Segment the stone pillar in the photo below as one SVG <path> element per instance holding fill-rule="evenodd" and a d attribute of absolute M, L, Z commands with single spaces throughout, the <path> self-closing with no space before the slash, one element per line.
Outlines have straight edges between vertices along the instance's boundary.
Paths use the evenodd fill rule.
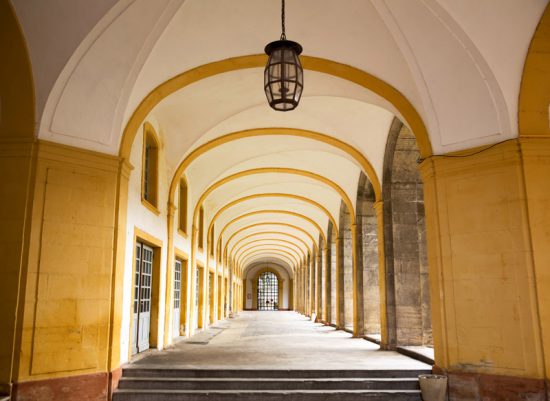
<path fill-rule="evenodd" d="M 330 292 L 330 288 L 331 284 L 330 283 L 331 279 L 330 270 L 331 269 L 329 257 L 329 251 L 328 246 L 329 245 L 325 244 L 323 260 L 324 276 L 324 285 L 322 289 L 324 294 L 323 297 L 323 321 L 326 323 L 330 323 L 330 299 L 331 295 Z"/>
<path fill-rule="evenodd" d="M 304 307 L 306 316 L 310 316 L 310 268 L 309 270 L 310 265 L 309 260 L 310 262 L 310 258 L 309 255 L 304 266 Z"/>
<path fill-rule="evenodd" d="M 363 295 L 363 268 L 362 261 L 359 261 L 357 249 L 362 244 L 358 244 L 357 237 L 357 224 L 351 224 L 352 244 L 352 271 L 353 301 L 353 331 L 354 337 L 360 337 L 364 336 L 364 318 Z"/>
<path fill-rule="evenodd" d="M 316 259 L 317 268 L 315 271 L 316 284 L 315 285 L 315 313 L 317 313 L 317 319 L 321 321 L 323 318 L 323 296 L 322 298 L 323 290 L 323 253 L 319 247 L 319 252 L 317 252 L 317 261 Z"/>
<path fill-rule="evenodd" d="M 314 313 L 317 313 L 316 308 L 316 292 L 317 294 L 316 285 L 316 254 L 313 254 L 309 262 L 309 273 L 310 271 L 309 278 L 309 300 L 310 316 L 313 316 Z"/>
<path fill-rule="evenodd" d="M 339 235 L 335 240 L 335 245 L 336 253 L 335 251 L 336 266 L 335 289 L 334 287 L 335 294 L 336 328 L 343 328 L 343 323 L 344 321 L 342 317 L 343 311 L 343 279 L 342 256 L 341 241 Z"/>
<path fill-rule="evenodd" d="M 378 245 L 378 255 L 379 277 L 380 309 L 381 344 L 380 345 L 381 349 L 389 349 L 388 328 L 387 289 L 387 276 L 385 266 L 385 255 L 384 251 L 385 247 L 384 242 L 384 205 L 382 201 L 378 201 L 373 205 L 376 211 L 377 223 Z"/>

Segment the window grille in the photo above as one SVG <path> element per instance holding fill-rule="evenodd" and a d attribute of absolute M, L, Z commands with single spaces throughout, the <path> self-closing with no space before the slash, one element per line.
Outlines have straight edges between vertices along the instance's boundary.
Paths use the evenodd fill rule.
<path fill-rule="evenodd" d="M 180 308 L 181 300 L 181 280 L 182 264 L 180 260 L 176 260 L 175 262 L 174 277 L 174 309 L 178 309 Z"/>
<path fill-rule="evenodd" d="M 258 310 L 278 310 L 278 280 L 275 274 L 271 272 L 263 272 L 258 279 Z"/>

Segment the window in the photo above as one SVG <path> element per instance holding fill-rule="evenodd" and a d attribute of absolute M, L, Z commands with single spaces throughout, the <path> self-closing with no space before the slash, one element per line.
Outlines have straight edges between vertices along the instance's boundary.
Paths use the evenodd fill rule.
<path fill-rule="evenodd" d="M 204 208 L 201 206 L 199 213 L 199 217 L 198 238 L 198 245 L 199 249 L 203 249 L 204 247 Z"/>
<path fill-rule="evenodd" d="M 181 289 L 182 269 L 182 265 L 181 260 L 177 259 L 176 258 L 174 269 L 174 309 L 180 309 L 181 301 Z"/>
<path fill-rule="evenodd" d="M 158 143 L 151 125 L 146 124 L 144 130 L 143 160 L 142 163 L 142 199 L 155 208 L 157 207 L 158 197 Z"/>
<path fill-rule="evenodd" d="M 179 229 L 185 233 L 187 233 L 187 219 L 188 197 L 188 187 L 185 178 L 181 178 L 179 186 Z"/>
<path fill-rule="evenodd" d="M 258 310 L 278 310 L 278 280 L 275 274 L 271 272 L 263 272 L 258 279 L 258 292 L 257 296 L 258 302 Z"/>

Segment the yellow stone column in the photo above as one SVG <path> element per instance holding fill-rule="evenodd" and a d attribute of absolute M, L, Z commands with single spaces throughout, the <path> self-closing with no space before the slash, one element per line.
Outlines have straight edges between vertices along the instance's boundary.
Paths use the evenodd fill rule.
<path fill-rule="evenodd" d="M 198 320 L 197 311 L 195 307 L 197 266 L 196 261 L 196 249 L 195 249 L 198 233 L 198 228 L 193 220 L 192 224 L 191 237 L 191 252 L 188 272 L 189 270 L 187 285 L 190 311 L 186 315 L 186 336 L 192 336 L 195 332 L 195 326 L 194 322 Z"/>
<path fill-rule="evenodd" d="M 530 202 L 547 206 L 549 201 L 547 167 L 540 156 L 533 159 L 531 177 L 526 180 L 523 157 L 518 140 L 513 140 L 485 149 L 475 149 L 459 152 L 449 157 L 434 156 L 420 163 L 424 185 L 433 333 L 436 366 L 457 375 L 466 371 L 470 374 L 512 376 L 518 379 L 545 379 L 544 351 L 538 303 L 537 285 L 545 283 L 548 274 L 539 275 L 533 261 L 532 223 L 528 206 Z M 529 200 L 526 186 L 531 178 L 542 187 L 530 195 L 534 197 Z M 544 234 L 544 253 L 548 252 L 548 234 Z M 504 380 L 498 387 L 503 388 L 507 385 Z M 533 153 L 538 154 L 538 150 L 533 146 Z"/>
<path fill-rule="evenodd" d="M 110 331 L 109 336 L 110 349 L 109 356 L 109 371 L 112 372 L 116 370 L 120 367 L 120 348 L 122 324 L 124 272 L 126 247 L 127 206 L 128 202 L 128 186 L 130 174 L 133 167 L 126 159 L 120 160 L 119 167 L 117 189 L 117 204 L 115 250 L 115 258 L 113 272 L 111 291 Z"/>
<path fill-rule="evenodd" d="M 550 136 L 542 136 L 540 137 L 521 137 L 520 142 L 524 173 L 527 207 L 533 255 L 534 276 L 536 285 L 535 289 L 538 300 L 538 306 L 541 325 L 541 335 L 544 352 L 545 378 L 550 381 L 550 291 L 547 291 L 550 287 L 550 212 L 550 188 L 549 184 L 550 170 Z M 550 8 L 546 17 L 546 21 L 550 21 Z"/>
<path fill-rule="evenodd" d="M 21 382 L 39 381 L 43 392 L 51 391 L 51 378 L 63 379 L 64 388 L 73 388 L 78 385 L 77 374 L 85 381 L 97 374 L 109 374 L 120 366 L 122 299 L 126 226 L 125 212 L 129 165 L 117 157 L 38 140 L 33 146 L 36 160 L 34 173 L 23 165 L 30 154 L 19 148 L 20 154 L 14 161 L 10 155 L 0 158 L 0 163 L 10 163 L 7 177 L 11 178 L 13 174 L 23 174 L 20 182 L 28 188 L 24 191 L 15 191 L 11 194 L 26 207 L 32 205 L 26 218 L 29 227 L 22 225 L 19 230 L 20 236 L 11 242 L 23 241 L 26 248 L 16 248 L 21 269 L 17 279 L 21 283 L 1 294 L 5 309 L 12 295 L 20 296 L 17 316 L 21 319 L 19 337 L 14 338 L 2 326 L 3 340 L 0 344 L 16 345 L 11 366 L 2 364 L 2 376 L 11 374 L 11 382 L 17 387 Z M 18 223 L 18 209 L 14 208 L 9 212 L 14 214 L 12 224 Z M 2 229 L 4 235 L 14 228 L 3 222 Z M 2 276 L 2 287 L 9 282 L 9 277 Z M 3 273 L 11 271 L 15 266 L 7 266 Z M 10 261 L 11 254 L 7 253 L 5 263 Z M 19 166 L 21 171 L 9 172 Z M 3 243 L 8 239 L 2 236 Z"/>
<path fill-rule="evenodd" d="M 17 380 L 23 311 L 23 303 L 26 286 L 29 242 L 31 222 L 29 218 L 32 210 L 36 165 L 36 156 L 35 129 L 36 124 L 35 107 L 35 96 L 32 67 L 27 51 L 27 45 L 12 3 L 8 1 L 0 1 L 0 47 L 2 51 L 2 67 L 0 71 L 0 86 L 2 94 L 2 107 L 0 127 L 0 169 L 2 176 L 0 183 L 0 192 L 2 200 L 2 207 L 0 211 L 0 248 L 4 250 L 2 254 L 2 267 L 0 271 L 0 299 L 2 303 L 0 310 L 0 386 L 0 392 L 6 394 L 10 392 L 11 383 Z"/>
<path fill-rule="evenodd" d="M 177 209 L 173 203 L 168 203 L 167 226 L 167 249 L 166 272 L 165 301 L 164 322 L 164 346 L 172 344 L 172 330 L 173 308 L 173 289 L 174 267 L 175 260 L 174 255 L 174 243 L 173 236 L 175 211 Z"/>
<path fill-rule="evenodd" d="M 2 197 L 2 207 L 0 211 L 0 247 L 4 250 L 3 255 L 2 267 L 0 271 L 0 299 L 2 303 L 0 310 L 0 332 L 2 339 L 0 343 L 0 392 L 6 394 L 10 392 L 12 382 L 17 380 L 17 367 L 20 358 L 19 351 L 21 344 L 21 331 L 20 327 L 24 316 L 22 307 L 27 284 L 28 252 L 31 222 L 27 217 L 32 211 L 36 163 L 36 145 L 30 141 L 26 143 L 8 143 L 0 141 L 0 169 L 3 175 L 0 185 L 0 193 L 8 195 Z M 2 17 L 2 8 L 0 8 L 0 22 Z"/>

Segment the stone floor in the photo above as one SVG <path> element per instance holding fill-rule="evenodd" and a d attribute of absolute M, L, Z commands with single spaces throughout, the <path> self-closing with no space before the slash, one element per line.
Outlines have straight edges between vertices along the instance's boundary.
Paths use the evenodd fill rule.
<path fill-rule="evenodd" d="M 256 311 L 252 312 L 241 312 L 238 317 L 217 323 L 212 327 L 161 352 L 153 352 L 132 363 L 139 365 L 154 365 L 190 369 L 347 369 L 430 369 L 430 366 L 395 352 L 389 351 L 381 351 L 377 345 L 363 339 L 354 339 L 349 333 L 316 323 L 295 312 L 281 312 Z"/>

